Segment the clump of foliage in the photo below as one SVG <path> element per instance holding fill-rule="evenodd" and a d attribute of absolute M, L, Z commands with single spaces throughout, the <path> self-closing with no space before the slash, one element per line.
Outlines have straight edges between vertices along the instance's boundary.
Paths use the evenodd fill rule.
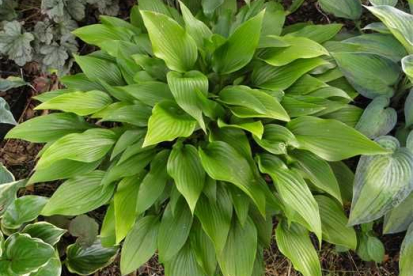
<path fill-rule="evenodd" d="M 73 63 L 72 55 L 78 51 L 78 44 L 71 32 L 79 26 L 77 22 L 85 20 L 86 5 L 90 5 L 95 6 L 101 14 L 114 15 L 118 14 L 119 8 L 117 0 L 106 0 L 102 1 L 92 0 L 41 0 L 41 7 L 33 6 L 30 1 L 22 1 L 19 5 L 16 0 L 2 0 L 0 3 L 0 21 L 3 21 L 0 27 L 0 53 L 20 66 L 33 61 L 37 62 L 43 72 L 55 72 L 61 75 L 67 74 Z M 24 22 L 25 18 L 20 18 L 24 11 L 31 11 L 33 14 L 28 18 L 35 16 L 35 24 L 30 22 Z M 41 20 L 37 20 L 40 16 Z M 37 11 L 40 10 L 41 14 Z"/>
<path fill-rule="evenodd" d="M 83 215 L 70 219 L 58 216 L 45 221 L 38 221 L 39 214 L 48 201 L 47 197 L 32 195 L 27 195 L 17 198 L 18 191 L 27 185 L 27 180 L 16 181 L 13 176 L 5 167 L 0 164 L 0 202 L 1 208 L 0 212 L 1 220 L 0 243 L 0 275 L 5 276 L 44 276 L 60 276 L 62 269 L 59 250 L 65 249 L 66 255 L 64 262 L 70 271 L 79 275 L 89 275 L 112 262 L 118 251 L 118 247 L 103 247 L 98 236 L 98 224 L 90 217 Z M 60 244 L 61 236 L 70 234 L 76 238 L 76 242 L 70 245 Z"/>
<path fill-rule="evenodd" d="M 85 56 L 74 56 L 83 73 L 61 78 L 67 89 L 50 92 L 36 97 L 42 103 L 36 108 L 63 111 L 32 119 L 14 128 L 6 137 L 45 144 L 34 172 L 29 180 L 30 184 L 65 179 L 41 211 L 42 216 L 74 216 L 86 213 L 109 204 L 99 237 L 105 246 L 114 246 L 122 243 L 121 268 L 123 274 L 128 274 L 143 264 L 157 251 L 167 275 L 228 275 L 246 276 L 263 274 L 263 250 L 273 238 L 273 218 L 278 222 L 275 237 L 279 250 L 291 260 L 295 268 L 307 276 L 321 275 L 321 266 L 309 233 L 314 233 L 319 245 L 323 240 L 347 249 L 355 250 L 357 246 L 356 232 L 349 224 L 342 205 L 351 198 L 352 173 L 341 160 L 358 155 L 386 154 L 390 151 L 354 129 L 363 110 L 349 104 L 357 94 L 339 70 L 329 51 L 321 45 L 336 36 L 343 25 L 297 25 L 283 29 L 286 13 L 280 4 L 272 1 L 254 1 L 238 10 L 236 1 L 186 1 L 180 4 L 181 13 L 160 1 L 142 0 L 131 10 L 130 23 L 113 17 L 102 17 L 102 23 L 77 29 L 74 34 L 87 43 L 98 46 L 100 50 Z"/>

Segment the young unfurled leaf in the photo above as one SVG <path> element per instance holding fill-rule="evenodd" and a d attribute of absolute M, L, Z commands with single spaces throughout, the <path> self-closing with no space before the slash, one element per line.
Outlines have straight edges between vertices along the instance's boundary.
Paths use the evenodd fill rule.
<path fill-rule="evenodd" d="M 345 18 L 354 20 L 358 20 L 361 16 L 362 12 L 362 5 L 360 0 L 319 0 L 320 7 L 327 13 L 331 13 L 337 17 Z"/>

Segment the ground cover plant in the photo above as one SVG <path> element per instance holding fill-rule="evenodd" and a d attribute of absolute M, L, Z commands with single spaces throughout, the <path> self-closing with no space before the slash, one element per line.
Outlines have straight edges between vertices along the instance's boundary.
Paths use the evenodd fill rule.
<path fill-rule="evenodd" d="M 26 185 L 58 180 L 66 180 L 38 212 L 44 218 L 57 215 L 78 216 L 108 204 L 98 243 L 101 248 L 122 245 L 120 266 L 123 274 L 133 272 L 157 251 L 167 275 L 263 275 L 263 252 L 273 237 L 273 221 L 276 225 L 275 239 L 280 251 L 291 260 L 296 269 L 306 275 L 322 275 L 316 249 L 322 241 L 337 245 L 338 250 L 359 250 L 365 233 L 371 232 L 369 226 L 363 226 L 358 240 L 356 231 L 349 223 L 343 208 L 343 202 L 350 202 L 352 195 L 352 173 L 341 160 L 362 154 L 366 158 L 381 158 L 391 155 L 392 148 L 386 140 L 371 141 L 371 130 L 359 126 L 368 112 L 350 104 L 357 95 L 364 92 L 344 70 L 338 55 L 348 52 L 336 50 L 347 46 L 348 41 L 338 41 L 336 37 L 342 28 L 341 24 L 320 25 L 298 24 L 283 28 L 286 12 L 277 2 L 254 1 L 238 10 L 235 0 L 198 3 L 189 0 L 179 4 L 180 11 L 159 1 L 143 1 L 131 10 L 130 23 L 113 17 L 102 17 L 102 23 L 77 29 L 74 34 L 87 43 L 97 46 L 100 50 L 85 56 L 74 56 L 83 73 L 61 78 L 66 88 L 37 96 L 42 103 L 36 109 L 59 111 L 27 121 L 12 130 L 7 137 L 45 144 L 34 172 Z M 384 79 L 387 90 L 397 81 L 399 75 L 391 74 Z"/>

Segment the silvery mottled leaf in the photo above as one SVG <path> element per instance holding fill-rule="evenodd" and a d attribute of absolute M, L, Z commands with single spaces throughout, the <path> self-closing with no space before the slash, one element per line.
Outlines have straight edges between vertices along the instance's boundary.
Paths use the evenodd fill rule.
<path fill-rule="evenodd" d="M 47 21 L 40 21 L 38 22 L 37 22 L 34 28 L 34 36 L 41 42 L 46 44 L 50 44 L 52 42 L 53 36 L 53 31 L 52 27 L 51 22 Z"/>
<path fill-rule="evenodd" d="M 53 44 L 49 45 L 45 45 L 40 48 L 40 53 L 44 55 L 43 62 L 48 68 L 60 71 L 60 69 L 64 66 L 66 61 L 69 57 L 65 47 L 57 44 L 55 41 Z"/>
<path fill-rule="evenodd" d="M 353 225 L 370 222 L 381 217 L 391 209 L 399 204 L 408 196 L 413 189 L 413 154 L 408 148 L 400 148 L 400 144 L 396 138 L 389 136 L 382 136 L 375 141 L 385 148 L 393 152 L 385 155 L 367 156 L 362 156 L 359 162 L 356 172 L 353 193 L 353 201 L 349 221 L 349 225 Z"/>
<path fill-rule="evenodd" d="M 28 84 L 22 79 L 18 77 L 15 77 L 11 76 L 5 79 L 1 78 L 0 79 L 0 91 L 6 91 L 10 89 L 20 87 Z"/>
<path fill-rule="evenodd" d="M 388 134 L 395 126 L 397 122 L 397 112 L 393 108 L 389 107 L 390 99 L 386 97 L 382 96 L 377 98 L 376 98 L 368 105 L 360 119 L 355 128 L 368 137 L 372 139 Z"/>
<path fill-rule="evenodd" d="M 0 123 L 2 123 L 16 125 L 17 123 L 14 118 L 12 113 L 10 112 L 10 108 L 7 102 L 2 98 L 0 98 Z"/>
<path fill-rule="evenodd" d="M 30 42 L 34 40 L 34 36 L 30 33 L 22 32 L 21 26 L 18 21 L 7 22 L 4 26 L 4 30 L 0 32 L 0 53 L 8 56 L 8 58 L 14 60 L 19 66 L 23 66 L 26 63 L 32 60 L 33 56 L 33 50 L 30 44 Z"/>
<path fill-rule="evenodd" d="M 71 0 L 65 2 L 66 8 L 69 13 L 76 21 L 80 21 L 84 19 L 85 17 L 85 4 L 83 0 Z"/>
<path fill-rule="evenodd" d="M 64 1 L 62 0 L 42 0 L 41 4 L 41 8 L 42 12 L 43 13 L 47 14 L 49 17 L 55 19 L 53 18 L 63 17 L 64 15 Z"/>
<path fill-rule="evenodd" d="M 77 28 L 78 28 L 78 23 L 70 18 L 62 17 L 64 18 L 60 18 L 56 19 L 55 20 L 57 24 L 56 28 L 58 33 L 63 36 L 65 35 L 69 35 L 74 36 L 70 33 L 73 31 Z"/>

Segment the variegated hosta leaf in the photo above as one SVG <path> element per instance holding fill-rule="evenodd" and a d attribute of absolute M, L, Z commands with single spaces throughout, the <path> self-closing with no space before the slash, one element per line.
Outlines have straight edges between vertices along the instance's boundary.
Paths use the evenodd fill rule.
<path fill-rule="evenodd" d="M 413 264 L 412 260 L 413 256 L 413 224 L 411 224 L 407 232 L 402 244 L 401 249 L 399 265 L 400 272 L 399 276 L 410 276 L 413 270 Z"/>
<path fill-rule="evenodd" d="M 413 189 L 413 153 L 409 150 L 405 148 L 401 148 L 397 139 L 389 136 L 383 136 L 376 140 L 379 144 L 391 151 L 391 153 L 385 155 L 371 156 L 362 156 L 358 165 L 356 172 L 352 206 L 350 216 L 349 224 L 354 225 L 372 221 L 381 217 L 391 209 L 399 204 L 408 196 Z"/>
<path fill-rule="evenodd" d="M 372 139 L 388 134 L 395 126 L 397 122 L 397 112 L 392 108 L 387 106 L 390 104 L 390 99 L 384 96 L 381 96 L 376 98 L 368 105 L 360 119 L 355 128 L 356 129 L 368 137 Z"/>
<path fill-rule="evenodd" d="M 281 221 L 278 225 L 276 231 L 276 239 L 277 245 L 281 252 L 283 254 L 291 260 L 295 269 L 299 271 L 305 276 L 322 276 L 321 267 L 318 256 L 309 236 L 309 232 L 303 227 L 295 223 L 288 224 L 286 221 Z"/>
<path fill-rule="evenodd" d="M 409 14 L 391 6 L 385 5 L 370 7 L 365 7 L 381 20 L 388 28 L 392 33 L 404 46 L 409 53 L 413 55 L 413 15 Z"/>
<path fill-rule="evenodd" d="M 403 58 L 401 62 L 402 62 L 402 68 L 404 72 L 408 77 L 413 84 L 413 54 L 408 56 L 407 56 Z"/>
<path fill-rule="evenodd" d="M 402 232 L 407 230 L 410 224 L 413 223 L 413 192 L 409 196 L 396 207 L 392 209 L 385 215 L 383 229 L 383 234 L 390 234 Z"/>
<path fill-rule="evenodd" d="M 337 17 L 345 18 L 355 20 L 359 19 L 362 13 L 362 8 L 361 1 L 359 0 L 319 0 L 320 7 L 325 11 L 325 12 L 334 14 Z"/>
<path fill-rule="evenodd" d="M 0 98 L 0 123 L 6 124 L 17 125 L 17 123 L 11 111 L 10 112 L 10 107 L 8 103 L 2 98 Z"/>
<path fill-rule="evenodd" d="M 399 79 L 401 71 L 400 67 L 389 59 L 375 54 L 344 52 L 337 52 L 332 54 L 340 69 L 348 80 L 357 90 L 362 95 L 371 99 L 382 95 L 390 97 L 394 94 L 394 86 Z"/>

